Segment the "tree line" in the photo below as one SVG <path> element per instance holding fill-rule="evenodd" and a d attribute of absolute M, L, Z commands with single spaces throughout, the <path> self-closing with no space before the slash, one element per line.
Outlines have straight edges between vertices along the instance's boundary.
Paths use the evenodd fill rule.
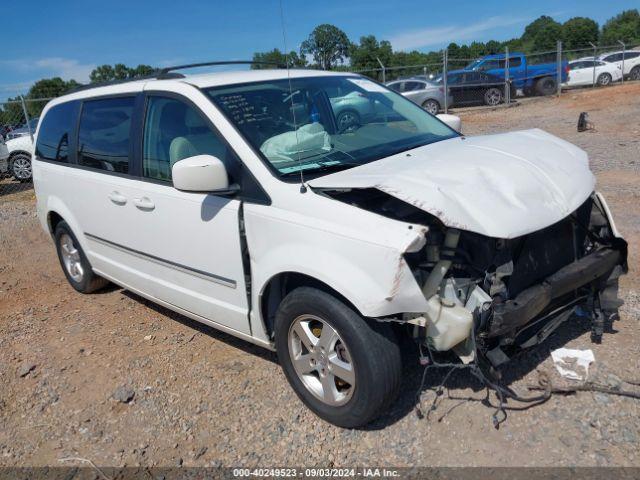
<path fill-rule="evenodd" d="M 345 32 L 332 24 L 323 24 L 314 28 L 306 40 L 302 42 L 299 51 L 283 52 L 277 48 L 267 51 L 253 53 L 253 68 L 272 68 L 272 64 L 340 70 L 371 70 L 379 68 L 378 58 L 386 67 L 416 65 L 438 65 L 442 60 L 442 51 L 423 52 L 414 50 L 408 52 L 394 50 L 390 42 L 386 40 L 379 40 L 373 35 L 362 36 L 357 43 L 351 41 Z M 619 40 L 629 45 L 640 45 L 640 12 L 636 9 L 624 11 L 608 20 L 601 27 L 592 19 L 585 17 L 574 17 L 561 24 L 549 16 L 541 16 L 525 27 L 522 36 L 505 41 L 472 42 L 462 45 L 451 43 L 447 46 L 448 56 L 453 62 L 457 58 L 466 60 L 504 51 L 507 46 L 512 51 L 519 51 L 528 54 L 555 50 L 557 41 L 562 41 L 564 51 L 589 48 L 591 43 L 603 46 L 615 46 Z M 38 80 L 25 95 L 29 117 L 37 117 L 46 103 L 37 99 L 58 97 L 82 85 L 74 80 L 65 81 L 59 77 Z M 144 63 L 133 68 L 120 63 L 113 65 L 100 65 L 90 73 L 89 79 L 92 84 L 143 77 L 152 73 L 157 69 Z M 25 122 L 19 97 L 13 97 L 0 111 L 0 124 L 13 124 Z M 396 75 L 404 72 L 396 70 Z"/>
<path fill-rule="evenodd" d="M 640 44 L 640 14 L 638 9 L 624 11 L 605 22 L 602 28 L 592 19 L 585 17 L 574 17 L 563 23 L 558 22 L 549 16 L 541 16 L 526 26 L 521 36 L 505 41 L 492 40 L 485 42 L 476 41 L 462 45 L 451 43 L 447 46 L 449 59 L 462 59 L 466 61 L 489 54 L 504 52 L 506 47 L 513 51 L 518 51 L 526 54 L 555 51 L 558 41 L 562 41 L 564 51 L 571 55 L 572 51 L 591 47 L 592 43 L 601 46 L 618 46 L 618 40 L 634 46 Z M 291 51 L 287 56 L 277 48 L 264 52 L 256 52 L 253 56 L 253 61 L 282 64 L 288 63 L 292 67 L 311 67 L 325 69 L 339 69 L 347 67 L 352 70 L 376 69 L 380 67 L 378 59 L 387 67 L 438 64 L 442 62 L 442 51 L 423 52 L 414 50 L 408 52 L 394 50 L 390 42 L 386 40 L 378 40 L 375 35 L 362 36 L 357 43 L 350 40 L 344 31 L 333 25 L 325 24 L 316 27 L 301 45 L 300 52 Z M 268 65 L 255 64 L 252 68 L 268 68 Z"/>

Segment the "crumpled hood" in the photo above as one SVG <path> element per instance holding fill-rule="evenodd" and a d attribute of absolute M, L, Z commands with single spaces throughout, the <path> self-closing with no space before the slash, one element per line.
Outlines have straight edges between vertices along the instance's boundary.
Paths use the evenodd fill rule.
<path fill-rule="evenodd" d="M 311 187 L 323 189 L 340 188 L 375 188 L 417 207 L 439 218 L 445 225 L 497 238 L 513 238 L 542 229 L 564 218 L 577 209 L 595 189 L 595 178 L 589 169 L 587 154 L 576 146 L 539 129 L 473 137 L 459 137 L 425 146 L 364 165 L 318 178 L 308 182 Z"/>

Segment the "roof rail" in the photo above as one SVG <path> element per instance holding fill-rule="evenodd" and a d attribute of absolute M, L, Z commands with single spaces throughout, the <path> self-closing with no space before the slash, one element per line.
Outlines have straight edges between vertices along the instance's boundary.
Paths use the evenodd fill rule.
<path fill-rule="evenodd" d="M 209 66 L 239 65 L 267 65 L 279 68 L 287 68 L 285 64 L 272 62 L 254 61 L 237 60 L 235 61 L 219 61 L 205 62 L 175 66 L 167 67 L 160 69 L 157 78 L 162 78 L 166 75 L 177 70 L 181 70 Z"/>
<path fill-rule="evenodd" d="M 272 62 L 250 61 L 215 61 L 213 62 L 205 62 L 166 67 L 155 69 L 151 74 L 131 78 L 108 81 L 106 82 L 92 83 L 81 85 L 69 91 L 68 93 L 77 92 L 101 87 L 121 84 L 148 79 L 168 79 L 183 78 L 186 76 L 174 71 L 186 69 L 209 66 L 238 65 L 269 65 L 278 68 L 286 68 L 286 65 Z"/>

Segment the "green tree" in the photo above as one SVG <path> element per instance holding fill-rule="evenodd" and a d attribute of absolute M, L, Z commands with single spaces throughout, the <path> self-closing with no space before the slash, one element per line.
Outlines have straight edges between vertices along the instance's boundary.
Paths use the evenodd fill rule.
<path fill-rule="evenodd" d="M 300 56 L 294 51 L 292 51 L 287 55 L 276 48 L 266 52 L 255 52 L 253 55 L 253 62 L 265 62 L 268 64 L 252 64 L 250 69 L 264 69 L 275 68 L 269 64 L 286 65 L 288 60 L 290 68 L 303 67 L 307 64 L 304 58 Z"/>
<path fill-rule="evenodd" d="M 12 98 L 8 98 L 6 103 L 3 104 L 3 107 L 0 111 L 0 125 L 11 125 L 13 126 L 21 124 L 25 122 L 25 120 L 20 97 L 14 97 Z"/>
<path fill-rule="evenodd" d="M 35 117 L 39 116 L 49 99 L 61 96 L 81 85 L 74 80 L 66 81 L 58 77 L 48 79 L 42 79 L 33 84 L 25 97 L 28 112 L 30 117 Z M 39 100 L 41 99 L 48 99 L 46 100 Z"/>
<path fill-rule="evenodd" d="M 349 55 L 350 46 L 351 44 L 345 32 L 333 25 L 329 24 L 323 24 L 314 28 L 308 39 L 302 42 L 300 49 L 301 55 L 311 55 L 318 66 L 323 69 L 327 70 L 339 64 L 342 64 Z"/>
<path fill-rule="evenodd" d="M 616 45 L 618 40 L 622 41 L 628 44 L 636 44 L 640 43 L 640 12 L 636 9 L 623 11 L 623 12 L 610 19 L 603 25 L 600 43 L 603 45 Z"/>
<path fill-rule="evenodd" d="M 125 64 L 119 63 L 113 66 L 109 65 L 102 65 L 95 68 L 90 74 L 90 83 L 101 83 L 119 80 L 126 80 L 149 75 L 155 71 L 156 69 L 148 65 L 141 64 L 134 68 L 128 67 Z"/>
<path fill-rule="evenodd" d="M 598 24 L 592 19 L 584 17 L 574 17 L 565 22 L 562 26 L 562 33 L 563 49 L 566 50 L 580 49 L 589 47 L 591 42 L 595 44 L 598 40 L 599 30 Z"/>
<path fill-rule="evenodd" d="M 541 16 L 525 27 L 525 30 L 521 38 L 524 49 L 527 53 L 554 50 L 557 45 L 557 41 L 562 39 L 562 25 L 549 16 Z"/>
<path fill-rule="evenodd" d="M 114 80 L 115 76 L 114 70 L 112 66 L 108 65 L 101 65 L 92 70 L 89 77 L 91 83 L 101 83 L 110 81 Z"/>
<path fill-rule="evenodd" d="M 350 49 L 351 70 L 375 70 L 381 68 L 378 62 L 378 58 L 386 67 L 391 66 L 393 58 L 393 51 L 390 43 L 386 40 L 378 41 L 374 35 L 360 37 L 359 44 L 351 44 Z M 376 71 L 376 73 L 371 75 L 374 78 L 381 80 L 382 78 L 381 72 Z"/>

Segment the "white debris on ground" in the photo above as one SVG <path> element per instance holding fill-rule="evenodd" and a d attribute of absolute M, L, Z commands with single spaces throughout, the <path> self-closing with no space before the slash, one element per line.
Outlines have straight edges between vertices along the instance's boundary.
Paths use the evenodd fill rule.
<path fill-rule="evenodd" d="M 587 381 L 589 365 L 595 361 L 594 355 L 591 349 L 583 350 L 564 348 L 559 348 L 551 352 L 554 365 L 558 371 L 564 378 L 581 381 Z"/>

